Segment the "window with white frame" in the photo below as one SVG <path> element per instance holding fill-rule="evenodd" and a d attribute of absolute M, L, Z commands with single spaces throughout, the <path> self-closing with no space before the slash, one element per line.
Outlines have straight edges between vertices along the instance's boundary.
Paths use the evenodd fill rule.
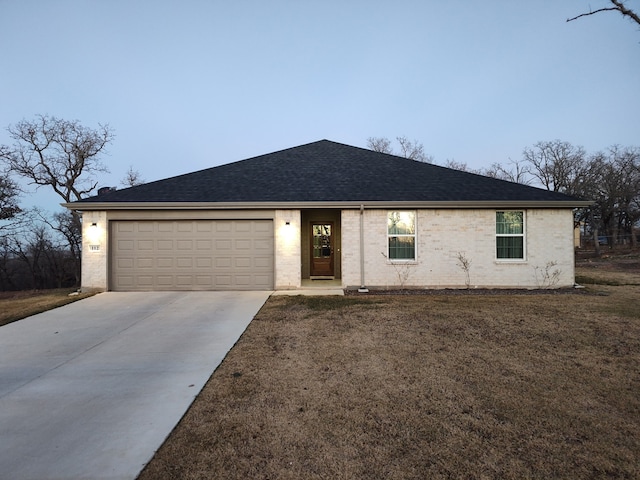
<path fill-rule="evenodd" d="M 525 256 L 524 211 L 496 211 L 496 258 L 504 260 L 524 260 Z"/>
<path fill-rule="evenodd" d="M 416 215 L 414 211 L 392 211 L 388 213 L 388 259 L 392 261 L 411 261 L 416 259 Z"/>

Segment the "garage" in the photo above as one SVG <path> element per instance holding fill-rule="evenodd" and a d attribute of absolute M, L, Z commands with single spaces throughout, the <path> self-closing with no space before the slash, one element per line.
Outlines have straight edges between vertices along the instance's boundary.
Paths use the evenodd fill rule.
<path fill-rule="evenodd" d="M 274 237 L 272 220 L 164 220 L 110 221 L 111 236 L 110 275 L 110 289 L 116 291 L 201 290 L 272 290 L 274 283 Z"/>

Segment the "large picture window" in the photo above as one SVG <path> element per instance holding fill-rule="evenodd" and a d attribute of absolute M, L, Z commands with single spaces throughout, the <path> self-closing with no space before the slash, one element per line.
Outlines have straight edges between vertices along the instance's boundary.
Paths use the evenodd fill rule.
<path fill-rule="evenodd" d="M 525 256 L 524 245 L 525 247 L 524 236 L 524 211 L 498 211 L 496 214 L 496 255 L 497 259 L 516 260 L 524 260 Z"/>
<path fill-rule="evenodd" d="M 394 211 L 388 213 L 388 258 L 393 261 L 398 260 L 415 260 L 416 256 L 416 214 L 412 211 Z"/>

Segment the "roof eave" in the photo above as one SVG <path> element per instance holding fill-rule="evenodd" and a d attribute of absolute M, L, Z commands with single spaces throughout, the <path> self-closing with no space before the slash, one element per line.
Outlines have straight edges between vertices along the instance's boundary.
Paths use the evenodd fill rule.
<path fill-rule="evenodd" d="M 329 202 L 261 202 L 257 203 L 247 202 L 93 202 L 89 203 L 77 202 L 60 204 L 65 208 L 78 211 L 129 210 L 251 210 L 274 209 L 314 209 L 325 208 L 338 209 L 371 208 L 448 208 L 463 209 L 486 208 L 573 208 L 586 207 L 592 205 L 593 201 L 573 200 L 527 201 L 492 200 L 488 201 L 351 201 Z"/>

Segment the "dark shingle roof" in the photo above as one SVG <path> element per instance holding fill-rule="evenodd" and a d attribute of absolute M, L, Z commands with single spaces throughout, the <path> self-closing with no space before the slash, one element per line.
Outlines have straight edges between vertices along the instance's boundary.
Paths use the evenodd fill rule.
<path fill-rule="evenodd" d="M 179 176 L 157 181 L 88 198 L 75 203 L 72 207 L 81 209 L 93 203 L 189 202 L 202 203 L 246 203 L 250 204 L 281 202 L 469 202 L 567 202 L 573 205 L 577 199 L 558 193 L 420 162 L 325 140 L 315 142 Z"/>

